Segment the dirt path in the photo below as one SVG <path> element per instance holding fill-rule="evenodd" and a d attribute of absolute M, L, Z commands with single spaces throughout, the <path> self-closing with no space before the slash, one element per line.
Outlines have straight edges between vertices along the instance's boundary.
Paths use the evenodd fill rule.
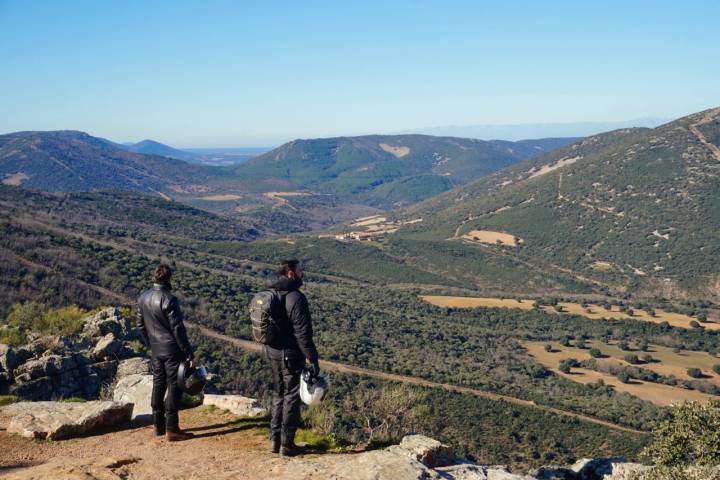
<path fill-rule="evenodd" d="M 516 405 L 534 408 L 541 411 L 574 418 L 579 420 L 604 426 L 616 430 L 639 434 L 648 433 L 631 428 L 622 426 L 596 418 L 547 406 L 539 405 L 532 401 L 471 388 L 436 382 L 420 378 L 377 371 L 335 362 L 321 360 L 320 364 L 324 369 L 344 373 L 371 377 L 413 385 L 432 388 L 439 388 L 460 393 L 468 394 L 495 401 L 502 401 Z M 187 326 L 195 329 L 205 336 L 249 351 L 262 352 L 262 345 L 257 343 L 228 336 L 202 326 L 188 322 L 185 322 Z"/>
<path fill-rule="evenodd" d="M 716 109 L 709 112 L 699 121 L 696 123 L 688 125 L 690 132 L 706 147 L 707 147 L 715 159 L 720 163 L 720 148 L 707 140 L 704 134 L 700 131 L 698 127 L 713 121 L 720 111 Z"/>
<path fill-rule="evenodd" d="M 266 453 L 267 441 L 267 420 L 241 419 L 233 415 L 202 407 L 180 412 L 182 426 L 193 432 L 198 438 L 186 442 L 168 443 L 161 437 L 155 437 L 150 426 L 112 431 L 98 435 L 55 442 L 35 441 L 0 431 L 0 477 L 16 480 L 70 479 L 74 480 L 169 479 L 196 479 L 200 478 L 227 479 L 290 478 L 288 474 L 297 460 L 290 460 Z"/>

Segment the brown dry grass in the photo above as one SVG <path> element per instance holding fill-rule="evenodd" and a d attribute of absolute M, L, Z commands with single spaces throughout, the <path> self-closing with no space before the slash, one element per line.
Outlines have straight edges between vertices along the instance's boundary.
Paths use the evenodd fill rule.
<path fill-rule="evenodd" d="M 607 385 L 611 386 L 617 391 L 624 392 L 661 406 L 667 406 L 688 401 L 705 401 L 709 399 L 717 399 L 716 396 L 678 387 L 634 380 L 629 383 L 623 383 L 614 376 L 592 370 L 580 368 L 575 368 L 568 374 L 559 371 L 558 366 L 561 360 L 572 358 L 580 360 L 590 358 L 589 351 L 559 346 L 553 343 L 553 352 L 546 352 L 544 348 L 545 342 L 524 342 L 523 344 L 531 356 L 544 366 L 558 375 L 575 382 L 586 384 L 596 382 L 601 379 Z"/>
<path fill-rule="evenodd" d="M 472 230 L 467 234 L 462 236 L 463 239 L 473 241 L 490 244 L 497 244 L 499 241 L 502 245 L 509 246 L 515 246 L 519 243 L 523 243 L 523 240 L 511 234 L 501 232 L 481 230 Z"/>
<path fill-rule="evenodd" d="M 410 153 L 410 148 L 406 146 L 393 146 L 383 143 L 379 143 L 379 147 L 386 152 L 390 153 L 398 158 L 402 158 Z"/>
<path fill-rule="evenodd" d="M 232 201 L 239 200 L 243 197 L 239 195 L 229 194 L 220 194 L 218 195 L 212 195 L 201 197 L 200 196 L 200 200 L 211 201 Z"/>
<path fill-rule="evenodd" d="M 657 310 L 654 317 L 642 310 L 635 310 L 632 316 L 614 307 L 609 311 L 598 305 L 589 304 L 587 309 L 576 303 L 561 302 L 558 304 L 564 308 L 562 313 L 578 315 L 594 320 L 631 320 L 646 321 L 656 323 L 668 322 L 672 327 L 691 328 L 690 324 L 695 318 L 682 314 Z M 428 296 L 419 297 L 434 305 L 442 307 L 469 308 L 519 308 L 525 310 L 532 309 L 533 300 L 525 299 L 521 303 L 513 299 L 503 299 L 483 297 Z M 702 327 L 708 330 L 720 330 L 720 323 L 702 323 Z M 543 306 L 542 310 L 547 313 L 558 314 L 553 307 Z"/>

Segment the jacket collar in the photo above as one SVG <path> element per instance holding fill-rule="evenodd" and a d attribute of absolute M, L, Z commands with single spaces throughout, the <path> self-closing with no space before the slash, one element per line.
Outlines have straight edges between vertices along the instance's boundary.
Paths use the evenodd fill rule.
<path fill-rule="evenodd" d="M 153 288 L 156 289 L 165 289 L 170 290 L 172 289 L 171 284 L 167 283 L 153 283 Z"/>

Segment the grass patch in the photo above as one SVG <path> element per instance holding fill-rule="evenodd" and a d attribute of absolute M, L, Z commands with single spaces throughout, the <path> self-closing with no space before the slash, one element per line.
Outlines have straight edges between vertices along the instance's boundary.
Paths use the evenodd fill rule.
<path fill-rule="evenodd" d="M 333 434 L 327 435 L 323 435 L 309 429 L 304 429 L 302 428 L 297 430 L 295 439 L 296 443 L 305 443 L 307 446 L 320 451 L 331 451 L 342 452 L 348 450 L 349 445 Z"/>
<path fill-rule="evenodd" d="M 62 399 L 59 401 L 66 403 L 83 403 L 87 401 L 86 399 L 79 397 L 70 397 Z"/>
<path fill-rule="evenodd" d="M 16 397 L 12 395 L 0 395 L 0 406 L 3 406 L 8 405 L 14 403 L 18 401 L 17 397 Z"/>

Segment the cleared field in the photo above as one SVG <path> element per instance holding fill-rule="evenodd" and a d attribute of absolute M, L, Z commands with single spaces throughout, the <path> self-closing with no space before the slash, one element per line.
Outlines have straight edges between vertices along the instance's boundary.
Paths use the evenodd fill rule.
<path fill-rule="evenodd" d="M 570 165 L 576 162 L 582 158 L 582 156 L 578 156 L 572 158 L 562 159 L 555 163 L 556 164 L 542 166 L 539 170 L 531 170 L 527 173 L 531 173 L 529 178 L 533 178 L 544 175 L 565 166 Z"/>
<path fill-rule="evenodd" d="M 23 172 L 19 172 L 8 176 L 2 180 L 2 183 L 6 185 L 17 186 L 21 185 L 23 181 L 28 180 L 30 177 Z"/>
<path fill-rule="evenodd" d="M 573 368 L 571 373 L 567 374 L 559 371 L 558 366 L 561 360 L 572 358 L 582 360 L 589 357 L 589 353 L 583 350 L 568 348 L 553 344 L 553 352 L 544 351 L 545 342 L 524 342 L 523 344 L 531 357 L 556 374 L 572 381 L 585 384 L 592 383 L 602 380 L 607 385 L 620 392 L 624 392 L 661 406 L 668 406 L 686 401 L 699 401 L 703 402 L 710 399 L 717 399 L 718 397 L 693 390 L 689 390 L 679 387 L 640 381 L 634 379 L 627 383 L 623 383 L 614 376 L 592 370 L 580 368 Z M 585 352 L 585 356 L 580 354 Z"/>
<path fill-rule="evenodd" d="M 410 153 L 410 148 L 406 146 L 392 146 L 384 143 L 380 143 L 379 146 L 382 150 L 391 154 L 398 158 L 402 158 Z"/>
<path fill-rule="evenodd" d="M 540 307 L 543 312 L 555 314 L 562 313 L 582 316 L 594 320 L 634 320 L 658 323 L 668 322 L 672 327 L 693 328 L 690 323 L 697 320 L 695 318 L 682 314 L 660 310 L 656 310 L 654 317 L 647 312 L 640 310 L 635 310 L 632 316 L 625 312 L 620 311 L 618 307 L 614 306 L 609 310 L 594 304 L 590 304 L 586 307 L 576 303 L 560 302 L 559 305 L 563 308 L 563 312 L 557 312 L 554 307 L 546 306 Z M 504 299 L 481 297 L 429 296 L 421 296 L 420 298 L 434 305 L 442 307 L 467 308 L 518 308 L 529 311 L 535 301 L 531 299 L 525 299 L 520 302 L 514 299 Z M 720 323 L 701 323 L 702 327 L 708 330 L 720 330 Z"/>
<path fill-rule="evenodd" d="M 599 271 L 608 271 L 612 269 L 613 268 L 611 263 L 602 261 L 597 261 L 592 264 L 592 268 Z"/>
<path fill-rule="evenodd" d="M 387 221 L 386 217 L 377 215 L 379 216 L 367 217 L 355 220 L 351 225 L 352 227 L 356 227 L 369 226 L 379 224 Z"/>
<path fill-rule="evenodd" d="M 219 202 L 228 201 L 232 201 L 239 200 L 243 197 L 239 195 L 229 194 L 221 194 L 219 195 L 212 195 L 200 197 L 200 200 L 211 201 L 221 201 Z"/>
<path fill-rule="evenodd" d="M 523 242 L 523 240 L 511 234 L 501 232 L 481 230 L 473 230 L 461 237 L 461 238 L 472 241 L 490 244 L 497 244 L 498 242 L 506 246 L 515 246 Z"/>

